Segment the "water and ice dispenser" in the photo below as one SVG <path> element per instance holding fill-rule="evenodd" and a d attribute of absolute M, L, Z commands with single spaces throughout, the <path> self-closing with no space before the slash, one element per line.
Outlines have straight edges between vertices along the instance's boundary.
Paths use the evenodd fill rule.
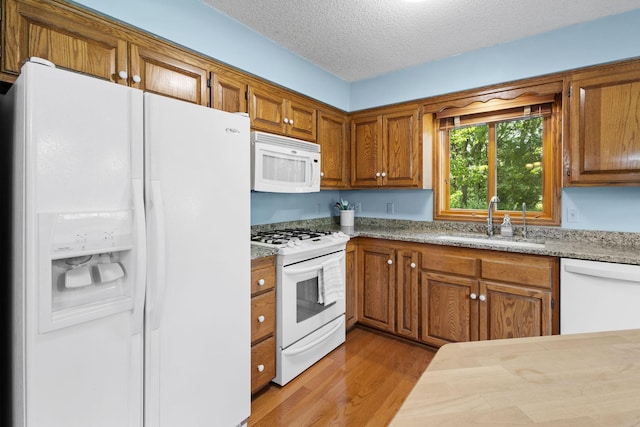
<path fill-rule="evenodd" d="M 39 281 L 40 299 L 39 328 L 42 333 L 132 309 L 135 295 L 133 252 L 134 242 L 133 234 L 134 220 L 132 210 L 73 213 L 40 213 L 39 218 Z"/>

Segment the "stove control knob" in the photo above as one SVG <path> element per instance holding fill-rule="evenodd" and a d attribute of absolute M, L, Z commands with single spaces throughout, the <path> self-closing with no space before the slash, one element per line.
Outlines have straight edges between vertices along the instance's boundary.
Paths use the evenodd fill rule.
<path fill-rule="evenodd" d="M 300 240 L 295 240 L 294 243 L 295 246 L 300 246 L 302 245 L 302 241 Z"/>
<path fill-rule="evenodd" d="M 295 243 L 292 241 L 288 241 L 287 243 L 287 247 L 294 247 Z"/>

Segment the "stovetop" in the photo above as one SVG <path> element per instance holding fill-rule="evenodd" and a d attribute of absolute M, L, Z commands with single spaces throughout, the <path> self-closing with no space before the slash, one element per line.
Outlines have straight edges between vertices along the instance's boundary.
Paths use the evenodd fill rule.
<path fill-rule="evenodd" d="M 291 229 L 273 230 L 257 232 L 252 232 L 251 239 L 251 243 L 254 245 L 278 249 L 278 255 L 284 255 L 297 254 L 309 252 L 311 256 L 318 256 L 330 251 L 343 249 L 350 237 L 341 232 L 295 228 Z"/>

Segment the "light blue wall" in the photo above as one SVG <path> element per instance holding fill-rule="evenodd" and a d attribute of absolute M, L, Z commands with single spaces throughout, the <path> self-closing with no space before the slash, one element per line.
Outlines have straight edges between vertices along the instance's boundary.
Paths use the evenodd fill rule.
<path fill-rule="evenodd" d="M 563 190 L 562 228 L 573 229 L 640 232 L 640 187 L 600 187 L 598 188 L 569 188 Z M 571 222 L 572 215 L 569 215 L 569 210 L 575 210 L 577 215 L 575 222 Z"/>
<path fill-rule="evenodd" d="M 351 111 L 431 96 L 617 60 L 640 56 L 640 11 L 634 11 L 421 65 L 374 78 L 349 84 L 313 65 L 197 0 L 77 0 L 76 2 L 212 57 L 216 59 L 344 110 Z M 360 201 L 362 209 L 358 216 L 432 221 L 433 197 L 431 190 L 338 191 L 298 195 L 252 193 L 252 225 L 335 215 L 332 206 L 340 197 Z M 562 190 L 563 218 L 569 209 L 578 209 L 578 222 L 569 223 L 564 219 L 562 227 L 569 228 L 640 232 L 637 218 L 640 189 L 633 188 L 583 188 Z M 394 203 L 395 214 L 387 214 L 387 203 Z M 620 213 L 612 219 L 611 211 Z"/>
<path fill-rule="evenodd" d="M 352 83 L 350 112 L 368 108 L 495 84 L 633 57 L 640 56 L 640 9 L 628 13 L 616 15 L 496 46 L 409 68 L 375 78 Z"/>
<path fill-rule="evenodd" d="M 433 221 L 433 190 L 351 190 L 349 191 L 322 191 L 318 193 L 296 194 L 284 194 L 252 192 L 251 197 L 252 210 L 251 215 L 252 225 L 266 224 L 287 221 L 320 218 L 331 216 L 338 216 L 338 211 L 335 207 L 336 202 L 343 199 L 354 205 L 359 205 L 355 215 L 359 217 L 397 219 L 420 221 Z M 387 203 L 392 203 L 394 208 L 392 214 L 387 212 Z"/>

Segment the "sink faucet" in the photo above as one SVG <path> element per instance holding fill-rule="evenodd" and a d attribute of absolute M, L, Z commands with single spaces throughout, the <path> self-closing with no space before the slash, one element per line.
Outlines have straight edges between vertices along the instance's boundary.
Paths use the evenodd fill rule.
<path fill-rule="evenodd" d="M 523 202 L 522 205 L 522 214 L 523 224 L 522 237 L 523 239 L 527 239 L 526 217 L 526 203 Z"/>
<path fill-rule="evenodd" d="M 487 229 L 487 235 L 489 236 L 493 236 L 493 211 L 494 205 L 498 204 L 500 200 L 499 200 L 498 196 L 493 196 L 490 200 L 490 202 L 488 208 Z"/>

